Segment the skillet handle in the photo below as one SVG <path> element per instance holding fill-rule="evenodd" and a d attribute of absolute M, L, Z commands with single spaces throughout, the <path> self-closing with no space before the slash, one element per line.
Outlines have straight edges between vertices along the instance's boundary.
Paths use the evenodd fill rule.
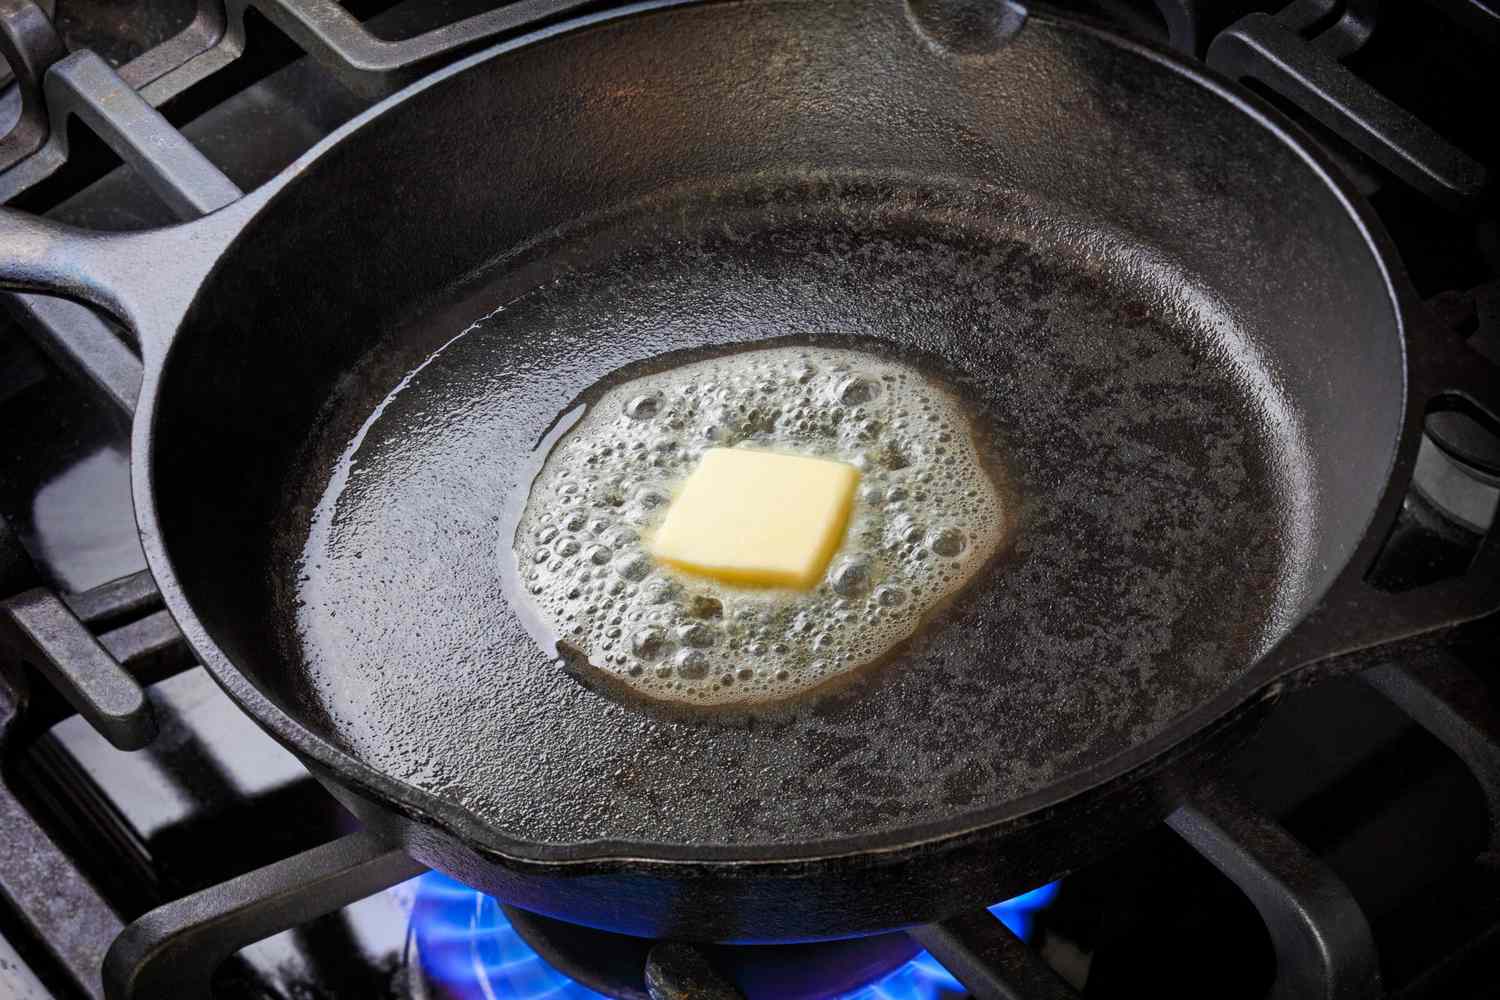
<path fill-rule="evenodd" d="M 155 230 L 127 233 L 101 233 L 77 228 L 0 206 L 0 289 L 40 293 L 94 306 L 114 316 L 135 333 L 148 367 L 160 361 L 197 291 L 236 230 L 235 220 L 221 212 L 192 223 Z"/>
<path fill-rule="evenodd" d="M 1392 643 L 1435 639 L 1444 631 L 1500 610 L 1500 510 L 1496 513 L 1464 574 L 1401 592 L 1383 591 L 1369 583 L 1369 575 L 1411 487 L 1425 416 L 1435 402 L 1439 408 L 1455 408 L 1486 417 L 1492 427 L 1500 427 L 1500 371 L 1420 307 L 1409 315 L 1407 415 L 1402 444 L 1379 511 L 1358 551 L 1316 609 L 1278 647 L 1271 659 L 1285 667 L 1304 666 L 1333 658 L 1343 658 Z M 1356 658 L 1355 667 L 1368 665 Z"/>
<path fill-rule="evenodd" d="M 138 241 L 136 236 L 93 232 L 7 208 L 0 208 L 0 288 L 53 295 L 95 306 L 123 320 L 129 320 L 135 310 L 128 291 L 140 281 L 132 262 L 142 256 L 131 251 Z"/>
<path fill-rule="evenodd" d="M 136 332 L 145 354 L 160 354 L 196 288 L 208 269 L 196 266 L 206 247 L 196 246 L 208 227 L 125 234 L 94 233 L 0 208 L 0 288 L 37 292 L 94 305 L 117 317 Z M 182 220 L 196 219 L 239 201 L 242 192 L 93 51 L 81 50 L 56 61 L 46 72 L 43 89 L 52 126 L 51 152 L 66 158 L 67 122 L 74 118 L 99 136 L 144 181 L 171 212 Z M 100 371 L 99 359 L 75 340 L 107 337 L 101 323 L 70 306 L 25 297 L 14 306 L 55 350 L 74 360 L 98 382 L 110 387 L 120 380 Z M 16 192 L 0 182 L 0 201 Z M 133 393 L 115 391 L 123 399 Z"/>

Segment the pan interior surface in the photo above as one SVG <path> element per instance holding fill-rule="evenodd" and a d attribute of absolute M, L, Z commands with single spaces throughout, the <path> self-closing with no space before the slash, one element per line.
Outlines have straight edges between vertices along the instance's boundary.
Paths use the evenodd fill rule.
<path fill-rule="evenodd" d="M 360 757 L 414 785 L 452 790 L 496 826 L 546 844 L 598 839 L 733 844 L 864 833 L 1012 800 L 1148 737 L 1232 680 L 1275 640 L 1295 612 L 1308 576 L 1298 561 L 1313 506 L 1297 425 L 1236 324 L 1164 266 L 1143 266 L 1133 249 L 1099 232 L 1085 258 L 1063 234 L 1075 231 L 1013 195 L 958 185 L 915 187 L 902 178 L 828 177 L 664 193 L 554 235 L 516 255 L 471 300 L 482 320 L 467 328 L 419 323 L 396 334 L 336 399 L 307 455 L 309 491 L 291 504 L 281 537 L 306 544 L 283 552 L 273 579 L 296 581 L 280 598 L 290 661 L 305 664 L 312 696 Z M 761 716 L 671 714 L 618 696 L 548 660 L 506 594 L 512 506 L 523 496 L 557 418 L 617 372 L 785 340 L 855 346 L 941 371 L 996 442 L 1017 500 L 1013 548 L 891 662 Z"/>
<path fill-rule="evenodd" d="M 809 3 L 766 0 L 640 12 L 487 55 L 403 96 L 282 177 L 198 293 L 155 386 L 148 479 L 157 514 L 145 540 L 173 611 L 216 678 L 325 775 L 493 850 L 528 859 L 802 860 L 869 846 L 902 846 L 1012 818 L 1037 800 L 1070 795 L 1151 736 L 1202 722 L 1204 701 L 1234 686 L 1345 565 L 1380 497 L 1404 414 L 1402 334 L 1378 252 L 1343 193 L 1267 123 L 1211 85 L 1117 39 L 1038 13 L 998 52 L 954 55 L 914 30 L 904 2 Z M 799 342 L 856 348 L 926 368 L 961 395 L 997 445 L 1016 522 L 1002 560 L 895 660 L 770 714 L 677 716 L 627 701 L 553 665 L 526 634 L 501 586 L 504 513 L 528 481 L 536 446 L 559 415 L 609 378 L 748 346 Z"/>

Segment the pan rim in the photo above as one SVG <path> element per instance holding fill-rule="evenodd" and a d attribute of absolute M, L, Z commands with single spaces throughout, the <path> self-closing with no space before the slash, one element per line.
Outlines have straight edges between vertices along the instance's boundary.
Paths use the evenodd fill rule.
<path fill-rule="evenodd" d="M 1237 680 L 1151 738 L 1023 796 L 940 819 L 880 832 L 754 845 L 668 844 L 606 840 L 547 845 L 514 838 L 459 804 L 385 774 L 346 751 L 287 713 L 232 663 L 198 617 L 177 576 L 161 531 L 154 491 L 156 420 L 160 385 L 174 344 L 148 367 L 133 428 L 132 489 L 143 551 L 170 613 L 207 671 L 238 706 L 321 777 L 404 817 L 443 831 L 472 851 L 515 870 L 589 872 L 656 867 L 754 877 L 759 873 L 840 860 L 876 865 L 898 862 L 906 856 L 962 847 L 1045 822 L 1051 812 L 1136 785 L 1188 752 L 1240 715 L 1278 694 L 1285 665 L 1274 663 L 1274 650 L 1262 655 Z M 1388 483 L 1408 441 L 1411 420 L 1405 304 L 1412 296 L 1393 244 L 1369 206 L 1300 130 L 1260 99 L 1165 50 L 1082 19 L 1044 9 L 1029 16 L 1058 30 L 1084 32 L 1200 86 L 1268 132 L 1308 168 L 1343 209 L 1366 244 L 1386 288 L 1399 347 L 1403 423 L 1394 429 L 1382 478 Z M 331 133 L 259 189 L 214 215 L 229 217 L 236 237 L 308 168 L 353 135 L 422 92 L 484 64 L 555 37 L 644 15 L 763 2 L 756 0 L 645 0 L 622 7 L 572 18 L 497 44 L 434 72 L 386 98 Z M 1370 526 L 1390 501 L 1389 488 L 1370 510 L 1342 566 L 1303 606 L 1313 609 L 1369 545 Z M 194 292 L 195 304 L 214 281 L 217 264 Z M 1305 611 L 1286 630 L 1294 634 L 1311 612 Z"/>

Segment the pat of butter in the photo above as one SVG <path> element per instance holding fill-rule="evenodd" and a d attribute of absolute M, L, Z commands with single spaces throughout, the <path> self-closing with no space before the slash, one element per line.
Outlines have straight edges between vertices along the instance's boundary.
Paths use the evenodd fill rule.
<path fill-rule="evenodd" d="M 808 589 L 818 581 L 842 539 L 860 473 L 853 467 L 841 462 L 754 450 L 715 448 L 707 450 L 669 507 L 649 546 L 653 556 L 676 568 L 731 583 Z"/>

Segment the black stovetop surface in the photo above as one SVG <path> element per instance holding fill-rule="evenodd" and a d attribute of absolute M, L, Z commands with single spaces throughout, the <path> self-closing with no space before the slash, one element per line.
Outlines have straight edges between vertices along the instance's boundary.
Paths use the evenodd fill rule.
<path fill-rule="evenodd" d="M 125 416 L 61 368 L 0 310 L 0 548 L 19 540 L 29 566 L 0 561 L 0 599 L 37 584 L 85 605 L 123 578 L 144 597 L 112 603 L 87 625 L 148 688 L 161 731 L 142 751 L 118 751 L 54 694 L 18 651 L 0 657 L 0 696 L 19 679 L 32 693 L 23 718 L 0 743 L 0 769 L 9 798 L 0 799 L 0 841 L 12 833 L 7 807 L 26 813 L 28 837 L 43 836 L 117 919 L 38 919 L 47 878 L 19 834 L 0 846 L 0 997 L 101 995 L 88 971 L 119 926 L 156 906 L 337 838 L 357 827 L 297 762 L 238 712 L 189 656 L 151 593 L 130 510 Z M 1286 833 L 1354 898 L 1369 923 L 1385 990 L 1394 996 L 1493 996 L 1486 972 L 1500 955 L 1499 749 L 1493 741 L 1500 712 L 1500 621 L 1465 627 L 1434 649 L 1284 697 L 1263 729 L 1235 758 L 1216 789 Z M 1175 828 L 1165 825 L 1063 879 L 1051 903 L 1036 916 L 1030 944 L 1083 996 L 1264 996 L 1277 974 L 1278 948 L 1251 898 Z M 374 99 L 252 14 L 242 55 L 160 104 L 168 119 L 244 190 L 256 186 Z M 1492 105 L 1500 86 L 1500 18 L 1477 0 L 1384 4 L 1372 39 L 1344 64 L 1491 171 L 1500 170 L 1500 140 Z M 218 999 L 426 996 L 414 983 L 408 924 L 414 889 L 408 883 L 253 945 L 222 966 L 214 981 Z M 1324 132 L 1394 237 L 1419 289 L 1479 351 L 1500 362 L 1500 230 L 1492 200 L 1442 207 Z M 136 228 L 172 221 L 144 184 L 83 129 L 75 129 L 69 163 L 11 203 L 98 228 Z M 130 8 L 104 0 L 45 2 L 67 46 L 91 49 L 126 68 L 191 30 L 213 0 L 150 0 Z M 1442 514 L 1446 486 L 1412 496 L 1381 573 L 1408 587 L 1463 570 L 1479 536 Z M 469 1 L 345 4 L 382 37 L 399 39 L 458 20 L 488 5 Z M 1416 676 L 1473 726 L 1444 728 L 1414 717 L 1390 696 L 1400 676 Z M 1144 36 L 1165 40 L 1168 25 L 1145 0 L 1098 0 L 1077 6 Z M 1461 427 L 1441 429 L 1482 466 L 1465 481 L 1493 501 L 1495 442 Z M 1242 13 L 1280 6 L 1162 0 L 1163 9 L 1200 9 L 1198 49 Z"/>

